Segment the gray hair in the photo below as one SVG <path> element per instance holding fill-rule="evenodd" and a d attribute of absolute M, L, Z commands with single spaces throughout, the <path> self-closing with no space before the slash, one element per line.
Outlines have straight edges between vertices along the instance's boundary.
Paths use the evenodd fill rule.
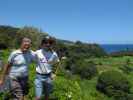
<path fill-rule="evenodd" d="M 26 42 L 30 42 L 31 44 L 31 39 L 26 37 L 23 38 L 21 43 Z"/>

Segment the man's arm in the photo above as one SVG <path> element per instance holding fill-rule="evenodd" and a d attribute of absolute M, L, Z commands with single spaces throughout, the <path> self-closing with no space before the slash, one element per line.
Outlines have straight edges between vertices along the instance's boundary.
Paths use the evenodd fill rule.
<path fill-rule="evenodd" d="M 1 86 L 4 82 L 7 74 L 8 74 L 11 67 L 11 64 L 9 63 L 7 63 L 4 67 L 2 75 L 1 74 L 0 84 Z"/>
<path fill-rule="evenodd" d="M 60 61 L 58 56 L 56 52 L 53 51 L 53 53 L 51 57 L 48 61 L 47 63 L 54 65 L 56 65 L 58 62 L 59 64 L 59 60 Z"/>

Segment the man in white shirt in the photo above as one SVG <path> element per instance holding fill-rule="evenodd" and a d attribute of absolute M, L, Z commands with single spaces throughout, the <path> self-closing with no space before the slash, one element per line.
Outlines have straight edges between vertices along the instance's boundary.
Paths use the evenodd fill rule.
<path fill-rule="evenodd" d="M 50 92 L 52 91 L 52 86 L 53 88 L 51 76 L 52 72 L 52 68 L 55 63 L 59 62 L 59 59 L 57 54 L 52 48 L 52 47 L 55 43 L 55 40 L 51 37 L 48 36 L 44 38 L 41 43 L 41 49 L 37 50 L 36 53 L 37 60 L 36 73 L 35 86 L 36 96 L 36 100 L 40 100 L 43 93 L 44 91 L 45 96 L 45 100 L 48 100 Z"/>

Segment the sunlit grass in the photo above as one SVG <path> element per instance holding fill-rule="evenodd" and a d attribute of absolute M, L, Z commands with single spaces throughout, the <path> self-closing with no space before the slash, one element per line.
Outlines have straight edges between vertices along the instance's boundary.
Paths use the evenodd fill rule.
<path fill-rule="evenodd" d="M 120 67 L 125 65 L 129 59 L 129 66 L 133 67 L 133 57 L 129 56 L 125 56 L 123 57 L 114 57 L 98 58 L 89 58 L 84 60 L 87 61 L 92 61 L 96 64 L 99 74 L 95 77 L 90 80 L 85 80 L 80 79 L 77 75 L 77 78 L 72 78 L 74 79 L 68 77 L 61 75 L 63 76 L 57 76 L 56 80 L 54 80 L 56 83 L 55 87 L 58 91 L 53 91 L 53 95 L 56 92 L 59 94 L 61 94 L 57 92 L 63 91 L 62 88 L 65 88 L 66 90 L 66 86 L 69 86 L 68 83 L 70 84 L 77 82 L 76 84 L 79 84 L 76 87 L 80 90 L 80 88 L 82 93 L 80 94 L 82 98 L 82 100 L 115 100 L 112 98 L 110 98 L 101 93 L 96 90 L 96 87 L 98 75 L 104 71 L 111 70 L 115 70 L 123 72 L 122 71 L 121 69 L 120 71 Z M 36 65 L 35 64 L 31 64 L 29 68 L 29 78 L 30 90 L 28 96 L 29 100 L 34 100 L 35 94 L 34 85 L 35 73 L 36 75 L 35 69 Z M 133 73 L 130 73 L 126 75 L 132 87 L 131 88 L 132 94 L 133 92 Z M 2 59 L 6 64 L 9 54 L 10 50 L 6 50 L 2 55 Z M 59 99 L 62 100 L 67 100 L 65 99 Z M 57 89 L 59 87 L 61 88 Z M 78 92 L 80 92 L 79 91 L 75 91 Z M 71 89 L 71 84 L 70 86 Z M 58 75 L 60 75 L 59 73 Z M 67 81 L 68 79 L 69 81 Z M 61 87 L 59 86 L 63 86 Z"/>

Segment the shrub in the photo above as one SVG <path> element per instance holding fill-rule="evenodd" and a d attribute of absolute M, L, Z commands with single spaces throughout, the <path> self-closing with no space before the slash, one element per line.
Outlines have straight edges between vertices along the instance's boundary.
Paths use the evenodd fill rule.
<path fill-rule="evenodd" d="M 77 81 L 69 80 L 64 78 L 58 77 L 57 80 L 55 80 L 54 86 L 55 84 L 53 92 L 50 98 L 53 100 L 53 99 L 56 100 L 82 100 L 82 95 L 80 86 Z"/>
<path fill-rule="evenodd" d="M 118 68 L 121 69 L 124 73 L 128 74 L 132 72 L 133 72 L 133 68 L 131 64 L 131 60 L 129 59 L 130 58 L 126 59 L 126 61 L 124 65 Z"/>
<path fill-rule="evenodd" d="M 133 72 L 133 67 L 128 65 L 124 65 L 118 68 L 121 69 L 124 73 L 129 74 L 131 72 Z"/>
<path fill-rule="evenodd" d="M 121 73 L 117 71 L 108 71 L 104 72 L 99 76 L 97 85 L 97 89 L 102 92 L 109 96 L 118 97 L 125 97 L 126 94 L 130 93 L 130 85 L 127 79 L 124 74 Z"/>
<path fill-rule="evenodd" d="M 80 76 L 81 78 L 86 79 L 90 79 L 96 75 L 97 75 L 97 71 L 98 72 L 95 64 L 91 61 L 87 62 L 82 59 L 77 60 L 77 59 L 72 62 L 74 63 L 69 63 L 73 60 L 70 60 L 70 62 L 68 61 L 69 62 L 67 66 L 69 66 L 69 68 L 73 74 L 81 75 Z"/>
<path fill-rule="evenodd" d="M 82 78 L 89 79 L 97 75 L 97 68 L 96 68 L 96 65 L 93 62 L 90 61 L 90 62 L 85 63 L 85 65 L 82 66 L 81 73 L 80 74 Z M 84 63 L 84 62 L 83 63 Z"/>

